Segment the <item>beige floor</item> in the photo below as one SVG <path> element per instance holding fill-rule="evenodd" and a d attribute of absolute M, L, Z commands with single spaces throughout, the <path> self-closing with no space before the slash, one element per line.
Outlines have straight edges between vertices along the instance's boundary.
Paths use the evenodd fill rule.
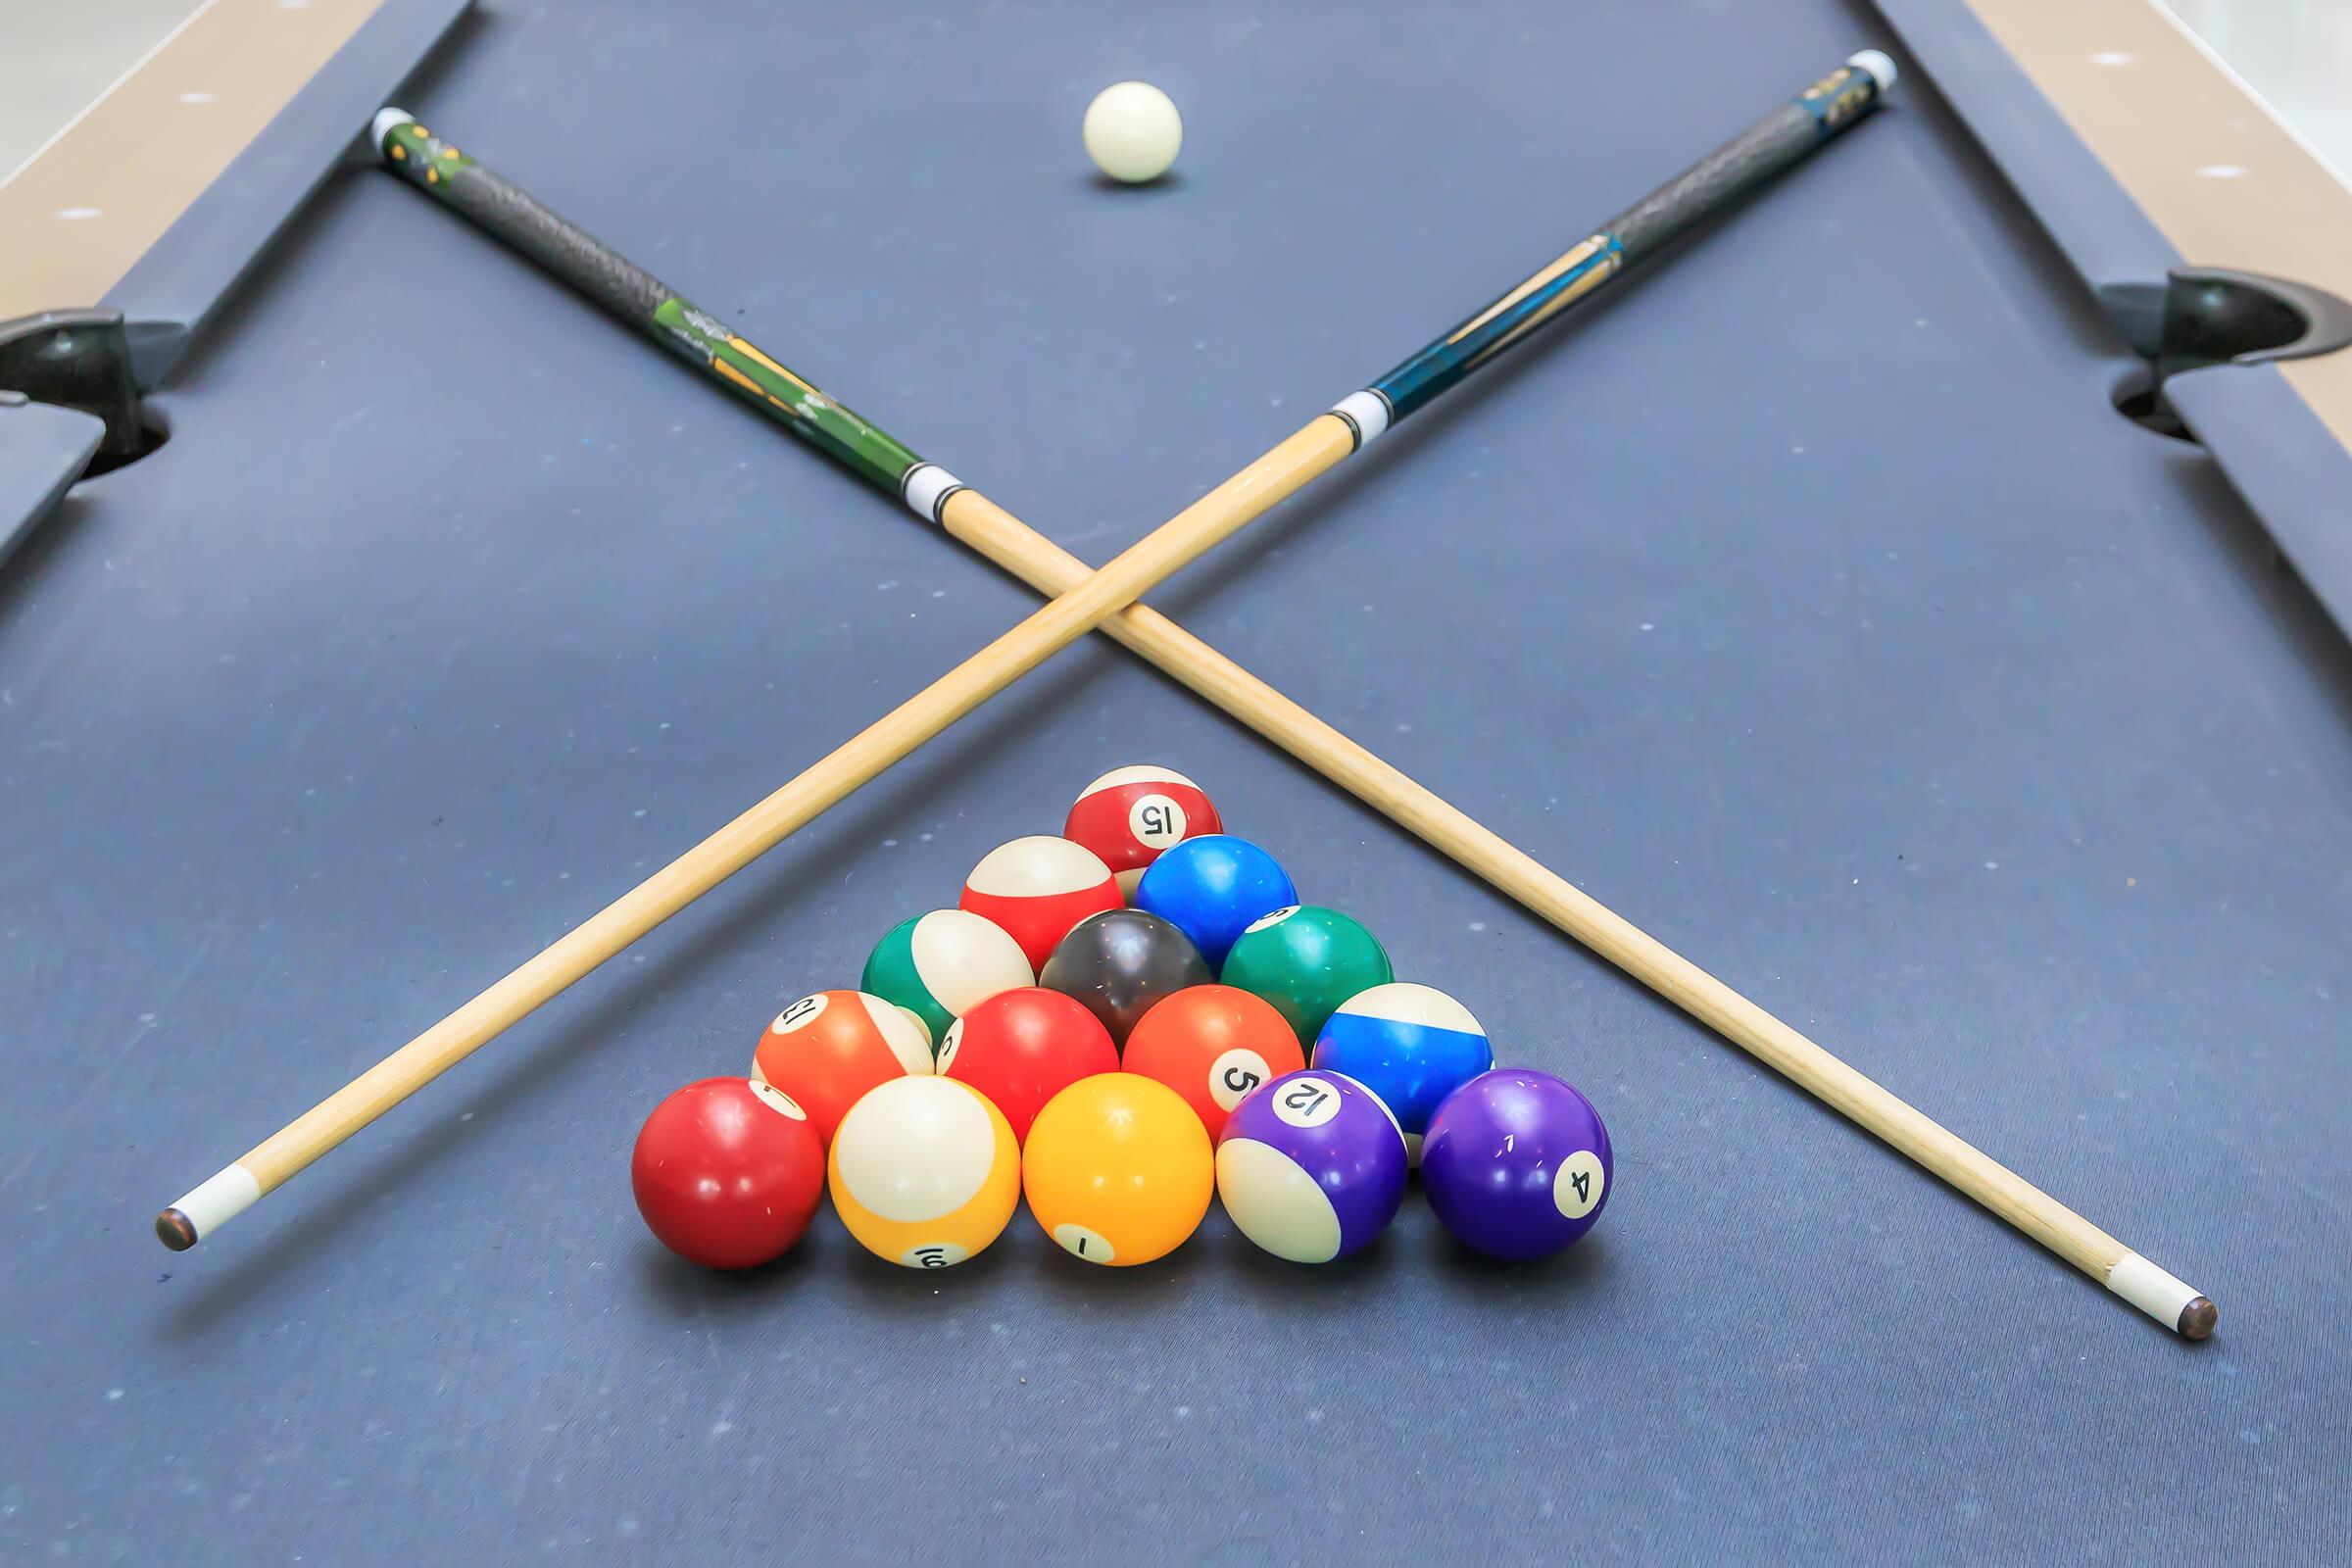
<path fill-rule="evenodd" d="M 196 11 L 203 0 L 0 0 L 0 176 L 12 173 Z"/>
<path fill-rule="evenodd" d="M 2340 176 L 2352 172 L 2352 0 L 2163 0 L 2155 9 L 2167 12 L 2250 86 L 2298 134 L 2331 164 Z"/>
<path fill-rule="evenodd" d="M 212 0 L 0 0 L 0 171 L 14 172 L 178 25 Z M 2352 0 L 2169 0 L 2169 12 L 2199 37 L 2340 172 L 2352 170 Z M 276 0 L 283 7 L 297 9 L 309 0 Z"/>

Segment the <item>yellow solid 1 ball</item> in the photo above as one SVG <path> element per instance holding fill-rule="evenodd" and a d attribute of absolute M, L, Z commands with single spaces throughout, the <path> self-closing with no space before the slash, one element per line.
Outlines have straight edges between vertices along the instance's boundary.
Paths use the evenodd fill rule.
<path fill-rule="evenodd" d="M 983 1250 L 1002 1233 L 1017 1204 L 1020 1183 L 1020 1154 L 1008 1121 L 982 1094 L 959 1081 L 927 1075 L 888 1079 L 861 1097 L 841 1119 L 828 1152 L 828 1185 L 836 1211 L 855 1239 L 877 1255 L 909 1268 L 938 1268 L 959 1263 Z"/>
<path fill-rule="evenodd" d="M 1182 142 L 1182 121 L 1168 94 L 1149 83 L 1133 80 L 1116 83 L 1099 92 L 1086 111 L 1081 131 L 1088 154 L 1102 172 L 1116 180 L 1138 184 L 1157 178 L 1172 166 Z"/>
<path fill-rule="evenodd" d="M 1088 1076 L 1060 1091 L 1037 1113 L 1022 1153 L 1023 1187 L 1031 1211 L 1048 1234 L 1063 1249 L 1087 1261 L 1123 1267 L 1152 1261 L 1173 1250 L 1193 1233 L 1205 1214 L 1214 1186 L 1214 1158 L 1200 1119 L 1173 1089 L 1139 1074 L 1119 1072 Z"/>

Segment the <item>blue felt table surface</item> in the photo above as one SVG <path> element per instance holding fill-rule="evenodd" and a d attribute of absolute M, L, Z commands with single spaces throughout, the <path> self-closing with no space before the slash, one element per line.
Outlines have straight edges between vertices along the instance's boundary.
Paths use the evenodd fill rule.
<path fill-rule="evenodd" d="M 1153 596 L 1202 636 L 2221 1302 L 2220 1336 L 2184 1346 L 1532 917 L 1104 643 L 1069 651 L 188 1255 L 156 1247 L 151 1212 L 1012 623 L 1035 600 L 384 175 L 346 176 L 181 371 L 166 449 L 80 491 L 0 578 L 0 1560 L 201 1564 L 501 1561 L 2339 1561 L 2352 1524 L 2345 933 L 2352 928 L 2352 660 L 2202 457 L 2110 411 L 2122 351 L 1919 72 L 1886 112 L 1573 327 L 1482 378 Z M 733 0 L 684 8 L 489 6 L 414 95 L 418 116 L 1075 551 L 1100 561 L 1875 35 L 1838 4 L 1097 9 L 794 9 Z M 1178 765 L 1322 902 L 1362 916 L 1412 978 L 1458 994 L 1511 1059 L 1565 1074 L 1609 1120 L 1617 1187 L 1592 1238 L 1548 1267 L 1490 1269 L 1449 1250 L 1417 1194 L 1381 1247 L 1321 1273 L 1257 1255 L 1219 1214 L 1163 1264 L 1090 1271 L 1018 1218 L 1003 1245 L 943 1279 L 866 1259 L 827 1214 L 792 1260 L 747 1279 L 709 1276 L 660 1252 L 627 1199 L 628 1142 L 667 1088 L 744 1065 L 763 1020 L 801 991 L 854 983 L 868 945 L 1110 766 Z M 1129 74 L 1161 82 L 1189 117 L 1179 179 L 1139 192 L 1090 182 L 1076 125 L 1094 89 Z"/>

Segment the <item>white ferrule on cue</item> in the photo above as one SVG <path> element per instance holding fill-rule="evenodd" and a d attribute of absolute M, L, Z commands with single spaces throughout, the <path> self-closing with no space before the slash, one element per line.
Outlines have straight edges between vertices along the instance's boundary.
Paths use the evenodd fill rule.
<path fill-rule="evenodd" d="M 200 1240 L 252 1205 L 263 1195 L 259 1180 L 240 1163 L 227 1166 L 180 1198 L 171 1208 L 186 1221 L 193 1240 Z"/>
<path fill-rule="evenodd" d="M 2129 1251 L 2109 1272 L 2106 1283 L 2109 1290 L 2169 1328 L 2180 1329 L 2188 1307 L 2203 1294 L 2136 1251 Z"/>
<path fill-rule="evenodd" d="M 1388 429 L 1392 417 L 1390 404 L 1376 390 L 1364 389 L 1352 393 L 1339 402 L 1329 411 L 1348 421 L 1356 431 L 1356 449 L 1360 451 L 1371 444 Z"/>
<path fill-rule="evenodd" d="M 949 497 L 967 486 L 940 465 L 924 462 L 908 470 L 901 485 L 902 496 L 906 507 L 924 520 L 936 524 L 942 521 L 942 508 Z"/>

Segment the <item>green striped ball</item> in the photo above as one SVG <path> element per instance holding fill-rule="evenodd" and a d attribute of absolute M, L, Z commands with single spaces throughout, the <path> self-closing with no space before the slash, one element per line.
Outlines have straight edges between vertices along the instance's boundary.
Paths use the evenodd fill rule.
<path fill-rule="evenodd" d="M 951 1023 L 977 1004 L 1003 992 L 1035 985 L 1035 974 L 1014 938 L 981 915 L 958 909 L 940 909 L 904 921 L 882 937 L 865 963 L 860 989 L 913 1012 L 925 1022 L 935 1043 L 944 1040 Z"/>

